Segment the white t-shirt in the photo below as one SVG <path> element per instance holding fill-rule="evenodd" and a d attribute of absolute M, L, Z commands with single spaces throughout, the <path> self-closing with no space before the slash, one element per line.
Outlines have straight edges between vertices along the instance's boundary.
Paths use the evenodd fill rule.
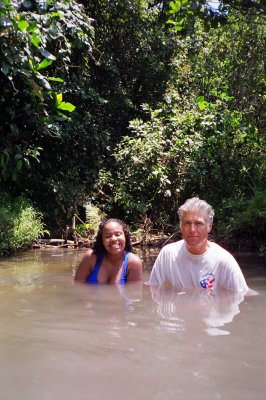
<path fill-rule="evenodd" d="M 173 243 L 171 243 L 162 248 L 158 256 L 152 269 L 149 281 L 149 285 L 154 285 L 161 286 L 167 283 L 177 288 L 184 287 L 190 287 L 211 289 L 225 289 L 237 292 L 242 292 L 246 293 L 249 290 L 242 272 L 236 260 L 230 253 L 214 242 L 209 242 L 210 246 L 206 252 L 201 255 L 194 255 L 188 252 L 184 239 Z"/>

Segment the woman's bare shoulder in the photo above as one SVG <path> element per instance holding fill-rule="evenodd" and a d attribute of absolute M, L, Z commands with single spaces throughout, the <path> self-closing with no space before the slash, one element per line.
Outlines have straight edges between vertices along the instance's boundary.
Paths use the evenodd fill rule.
<path fill-rule="evenodd" d="M 92 258 L 90 257 L 95 257 L 95 254 L 94 254 L 92 249 L 90 249 L 86 251 L 83 256 L 82 259 L 86 258 L 87 259 Z"/>
<path fill-rule="evenodd" d="M 96 262 L 97 257 L 96 256 L 92 249 L 87 250 L 85 253 L 82 257 L 80 262 L 79 263 L 76 273 L 75 278 L 76 281 L 85 281 L 87 277 L 92 270 Z"/>
<path fill-rule="evenodd" d="M 133 266 L 138 267 L 142 267 L 142 261 L 139 256 L 138 256 L 135 254 L 131 252 L 129 254 L 129 266 L 132 267 L 130 266 L 135 267 Z"/>
<path fill-rule="evenodd" d="M 128 277 L 127 281 L 141 281 L 142 279 L 142 261 L 137 255 L 133 253 L 129 253 L 128 272 Z"/>
<path fill-rule="evenodd" d="M 134 253 L 133 252 L 129 252 L 129 260 L 132 261 L 141 261 L 140 257 Z"/>

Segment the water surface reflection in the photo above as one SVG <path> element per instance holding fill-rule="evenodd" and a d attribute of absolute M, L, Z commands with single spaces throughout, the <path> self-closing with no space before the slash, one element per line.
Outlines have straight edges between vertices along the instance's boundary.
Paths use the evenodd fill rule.
<path fill-rule="evenodd" d="M 84 252 L 57 249 L 46 251 L 29 252 L 20 256 L 0 261 L 0 330 L 1 400 L 71 400 L 134 399 L 161 400 L 178 399 L 187 400 L 210 399 L 241 400 L 245 399 L 264 400 L 266 387 L 266 358 L 264 350 L 266 343 L 266 317 L 265 312 L 266 290 L 265 269 L 259 264 L 246 274 L 248 285 L 259 292 L 258 296 L 243 298 L 225 293 L 218 293 L 214 296 L 206 292 L 153 289 L 143 284 L 132 284 L 124 287 L 113 285 L 91 286 L 73 283 L 73 275 L 77 264 Z M 144 281 L 148 278 L 149 270 L 156 254 L 143 254 L 145 265 Z"/>
<path fill-rule="evenodd" d="M 157 305 L 157 313 L 162 317 L 161 326 L 165 329 L 172 331 L 184 331 L 188 329 L 192 329 L 190 322 L 204 322 L 206 326 L 205 331 L 211 335 L 223 335 L 230 334 L 229 330 L 221 329 L 225 324 L 229 324 L 240 311 L 239 306 L 244 299 L 243 293 L 233 293 L 226 291 L 218 291 L 214 293 L 212 290 L 190 289 L 179 290 L 172 288 L 159 288 L 151 287 L 152 297 Z"/>

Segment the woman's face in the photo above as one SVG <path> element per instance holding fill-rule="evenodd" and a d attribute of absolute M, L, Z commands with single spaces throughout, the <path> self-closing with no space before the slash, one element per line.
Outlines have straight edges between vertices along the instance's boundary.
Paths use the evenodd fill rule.
<path fill-rule="evenodd" d="M 106 251 L 107 252 L 113 254 L 117 254 L 124 251 L 126 243 L 126 240 L 122 225 L 117 222 L 113 221 L 109 221 L 104 227 L 102 231 L 102 239 L 104 247 Z"/>

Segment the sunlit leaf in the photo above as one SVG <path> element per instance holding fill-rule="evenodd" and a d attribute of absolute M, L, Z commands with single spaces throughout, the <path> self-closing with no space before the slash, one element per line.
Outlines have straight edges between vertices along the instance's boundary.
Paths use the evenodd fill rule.
<path fill-rule="evenodd" d="M 74 111 L 76 107 L 72 104 L 68 102 L 61 102 L 57 107 L 58 109 L 70 112 L 73 112 Z"/>
<path fill-rule="evenodd" d="M 175 25 L 175 21 L 174 20 L 170 20 L 170 19 L 166 21 L 167 24 L 171 24 Z"/>
<path fill-rule="evenodd" d="M 50 81 L 59 82 L 61 83 L 65 81 L 61 78 L 51 77 L 46 78 Z"/>
<path fill-rule="evenodd" d="M 40 81 L 41 82 L 43 87 L 48 90 L 51 90 L 51 87 L 49 83 L 46 78 L 42 75 L 38 73 L 37 76 L 37 77 Z"/>
<path fill-rule="evenodd" d="M 172 1 L 169 4 L 169 5 L 171 8 L 170 13 L 173 12 L 171 13 L 176 13 L 180 10 L 181 6 L 181 1 L 179 0 L 174 1 L 176 2 Z"/>
<path fill-rule="evenodd" d="M 62 93 L 60 93 L 56 95 L 56 100 L 58 105 L 62 103 L 63 97 Z"/>
<path fill-rule="evenodd" d="M 40 63 L 38 64 L 37 69 L 38 70 L 44 69 L 51 65 L 54 62 L 51 60 L 45 59 Z"/>
<path fill-rule="evenodd" d="M 204 110 L 209 103 L 205 100 L 204 96 L 199 96 L 196 98 L 196 102 L 198 106 L 201 111 Z"/>
<path fill-rule="evenodd" d="M 41 41 L 40 37 L 35 33 L 34 32 L 31 36 L 31 39 L 30 40 L 32 45 L 33 45 L 37 48 L 38 48 Z"/>
<path fill-rule="evenodd" d="M 20 21 L 18 24 L 18 29 L 21 31 L 23 31 L 27 29 L 29 25 L 29 24 L 28 22 L 24 20 L 25 21 Z"/>

